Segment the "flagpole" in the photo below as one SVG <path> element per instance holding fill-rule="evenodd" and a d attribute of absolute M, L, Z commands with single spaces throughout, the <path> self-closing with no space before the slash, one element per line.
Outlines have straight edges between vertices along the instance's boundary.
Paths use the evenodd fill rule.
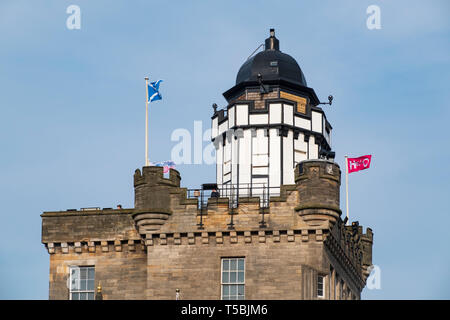
<path fill-rule="evenodd" d="M 146 85 L 146 112 L 145 131 L 145 166 L 149 166 L 148 147 L 148 124 L 149 110 L 148 95 L 148 82 L 149 78 L 147 77 L 145 77 Z"/>
<path fill-rule="evenodd" d="M 349 205 L 348 188 L 348 157 L 349 156 L 345 155 L 345 163 L 346 181 L 346 209 L 347 225 L 349 225 Z"/>

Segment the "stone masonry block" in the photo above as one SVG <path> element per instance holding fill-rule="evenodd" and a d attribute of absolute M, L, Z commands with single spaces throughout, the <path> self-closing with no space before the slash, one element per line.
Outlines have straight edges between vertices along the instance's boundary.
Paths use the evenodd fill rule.
<path fill-rule="evenodd" d="M 209 239 L 208 234 L 207 232 L 202 232 L 202 242 L 203 244 L 207 244 L 209 243 Z"/>
<path fill-rule="evenodd" d="M 266 238 L 265 231 L 259 231 L 258 233 L 259 241 L 258 239 L 259 243 L 264 243 L 266 242 Z"/>
<path fill-rule="evenodd" d="M 88 251 L 91 253 L 95 253 L 96 249 L 95 246 L 95 242 L 93 241 L 89 241 L 88 244 Z"/>
<path fill-rule="evenodd" d="M 180 233 L 174 233 L 174 243 L 175 245 L 179 245 L 181 244 L 181 240 Z"/>
<path fill-rule="evenodd" d="M 251 232 L 249 231 L 245 231 L 244 234 L 245 239 L 245 243 L 251 243 L 252 241 Z"/>
<path fill-rule="evenodd" d="M 321 230 L 316 230 L 315 235 L 316 233 L 316 241 L 323 241 L 323 231 Z"/>
<path fill-rule="evenodd" d="M 218 244 L 222 244 L 223 242 L 223 236 L 222 232 L 216 232 L 216 243 Z"/>
<path fill-rule="evenodd" d="M 55 252 L 54 243 L 48 243 L 47 246 L 49 254 L 54 254 Z"/>
<path fill-rule="evenodd" d="M 109 250 L 108 242 L 106 241 L 101 241 L 101 244 L 102 252 L 108 252 Z"/>
<path fill-rule="evenodd" d="M 167 238 L 166 234 L 160 234 L 160 244 L 162 245 L 166 245 L 167 243 Z"/>
<path fill-rule="evenodd" d="M 128 250 L 131 251 L 135 251 L 136 249 L 135 245 L 134 240 L 128 240 Z"/>
<path fill-rule="evenodd" d="M 293 230 L 288 230 L 287 233 L 287 238 L 288 242 L 293 242 L 295 241 L 295 237 L 294 232 Z"/>
<path fill-rule="evenodd" d="M 115 240 L 114 243 L 114 247 L 116 252 L 120 252 L 122 251 L 122 247 L 121 242 L 120 240 Z"/>
<path fill-rule="evenodd" d="M 309 230 L 304 229 L 302 231 L 301 229 L 301 234 L 302 240 L 303 242 L 307 242 L 309 240 L 308 231 Z"/>
<path fill-rule="evenodd" d="M 230 242 L 233 243 L 237 243 L 238 241 L 237 237 L 237 233 L 235 231 L 231 231 L 233 232 L 230 232 Z"/>
<path fill-rule="evenodd" d="M 190 232 L 192 233 L 188 233 L 188 244 L 192 245 L 195 244 L 195 238 L 194 233 Z"/>
<path fill-rule="evenodd" d="M 280 242 L 280 232 L 278 231 L 273 231 L 273 242 Z"/>

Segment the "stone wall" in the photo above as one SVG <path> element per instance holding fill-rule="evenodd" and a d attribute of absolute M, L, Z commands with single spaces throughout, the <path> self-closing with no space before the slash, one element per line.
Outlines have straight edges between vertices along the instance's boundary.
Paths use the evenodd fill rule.
<path fill-rule="evenodd" d="M 284 233 L 272 235 L 246 233 L 242 234 L 225 232 L 218 234 L 183 236 L 177 239 L 179 244 L 175 244 L 176 239 L 172 236 L 163 239 L 157 238 L 148 248 L 148 270 L 147 299 L 174 299 L 176 289 L 180 289 L 182 299 L 221 299 L 221 258 L 234 257 L 245 257 L 245 299 L 312 299 L 311 290 L 314 285 L 314 278 L 311 274 L 309 266 L 314 266 L 325 272 L 326 268 L 324 264 L 323 248 L 322 241 L 303 242 L 301 235 L 289 235 Z"/>
<path fill-rule="evenodd" d="M 101 283 L 104 299 L 175 299 L 175 289 L 180 289 L 182 299 L 221 299 L 221 258 L 232 257 L 245 257 L 245 299 L 317 299 L 317 275 L 325 277 L 325 299 L 339 299 L 348 298 L 339 293 L 341 288 L 351 290 L 351 297 L 358 299 L 367 277 L 372 258 L 373 233 L 369 228 L 364 235 L 360 226 L 344 226 L 340 217 L 339 200 L 340 170 L 336 163 L 321 160 L 303 162 L 296 170 L 296 185 L 281 186 L 280 196 L 271 197 L 269 208 L 261 208 L 258 198 L 240 198 L 238 208 L 229 209 L 227 198 L 210 198 L 206 210 L 199 211 L 197 199 L 187 199 L 187 189 L 180 187 L 180 174 L 172 169 L 169 179 L 163 178 L 162 168 L 144 167 L 143 171 L 137 170 L 134 176 L 137 207 L 133 209 L 80 211 L 45 212 L 42 216 L 42 240 L 50 255 L 50 299 L 66 299 L 70 296 L 67 284 L 70 266 L 95 266 L 95 284 Z M 265 227 L 260 226 L 264 217 Z"/>
<path fill-rule="evenodd" d="M 54 249 L 54 253 L 50 254 L 49 298 L 50 300 L 69 299 L 68 279 L 70 266 L 95 266 L 95 288 L 101 283 L 103 299 L 145 299 L 145 295 L 147 274 L 147 257 L 144 244 L 133 242 L 119 245 L 117 242 L 105 242 L 97 244 L 90 248 L 87 245 L 81 244 L 81 252 L 75 252 L 75 245 L 66 245 L 67 252 L 63 252 L 63 247 L 58 246 Z"/>
<path fill-rule="evenodd" d="M 88 241 L 103 240 L 128 239 L 141 239 L 136 229 L 134 221 L 132 217 L 133 210 L 114 210 L 75 211 L 69 211 L 47 212 L 41 215 L 42 219 L 42 242 L 45 243 Z"/>
<path fill-rule="evenodd" d="M 145 299 L 147 257 L 145 247 L 137 231 L 131 214 L 132 210 L 96 210 L 92 211 L 81 211 L 47 212 L 42 215 L 42 241 L 46 246 L 50 255 L 49 299 L 68 299 L 69 295 L 68 283 L 69 271 L 69 266 L 95 266 L 95 280 L 96 286 L 101 283 L 105 299 Z"/>

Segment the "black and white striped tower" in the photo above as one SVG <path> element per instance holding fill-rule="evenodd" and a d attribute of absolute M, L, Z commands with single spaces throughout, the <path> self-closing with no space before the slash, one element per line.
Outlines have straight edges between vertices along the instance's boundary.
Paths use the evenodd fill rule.
<path fill-rule="evenodd" d="M 280 185 L 295 184 L 294 171 L 296 164 L 303 160 L 318 159 L 320 154 L 331 150 L 331 125 L 327 120 L 323 109 L 319 107 L 320 102 L 313 89 L 308 87 L 302 71 L 295 59 L 280 51 L 279 41 L 275 36 L 275 31 L 271 28 L 269 37 L 265 41 L 265 49 L 249 58 L 241 67 L 237 75 L 236 84 L 223 94 L 229 104 L 220 111 L 215 106 L 212 118 L 212 137 L 216 150 L 217 163 L 216 172 L 218 185 L 225 189 L 227 185 L 251 186 L 255 191 L 259 187 L 270 187 L 270 194 L 278 194 Z M 245 188 L 239 194 L 245 196 Z"/>

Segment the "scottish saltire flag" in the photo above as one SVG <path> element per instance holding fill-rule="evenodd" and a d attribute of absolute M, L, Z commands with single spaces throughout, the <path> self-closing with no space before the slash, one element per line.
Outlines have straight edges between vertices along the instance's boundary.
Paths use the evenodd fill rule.
<path fill-rule="evenodd" d="M 159 86 L 162 81 L 163 80 L 159 80 L 155 82 L 151 82 L 148 86 L 148 101 L 150 102 L 163 99 L 159 91 Z"/>

